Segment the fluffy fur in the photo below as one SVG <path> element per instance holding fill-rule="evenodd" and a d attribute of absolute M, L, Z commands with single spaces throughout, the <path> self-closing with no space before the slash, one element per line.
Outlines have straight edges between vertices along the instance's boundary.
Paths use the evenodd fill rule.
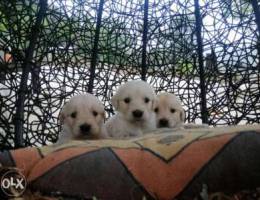
<path fill-rule="evenodd" d="M 181 102 L 174 94 L 170 93 L 162 93 L 158 95 L 157 96 L 154 110 L 156 114 L 156 124 L 157 128 L 177 128 L 183 129 L 202 128 L 206 128 L 209 126 L 206 124 L 202 124 L 184 123 L 185 121 L 185 112 L 181 104 Z"/>
<path fill-rule="evenodd" d="M 88 93 L 86 94 L 77 95 L 71 98 L 64 106 L 61 111 L 59 116 L 62 127 L 62 131 L 58 141 L 59 144 L 66 142 L 73 139 L 83 140 L 88 139 L 97 139 L 106 138 L 106 131 L 104 125 L 105 112 L 103 104 L 94 96 Z"/>
<path fill-rule="evenodd" d="M 109 136 L 113 138 L 120 138 L 118 139 L 126 138 L 143 135 L 147 131 L 152 130 L 156 128 L 155 121 L 155 115 L 153 111 L 153 107 L 156 95 L 153 88 L 147 83 L 143 81 L 138 80 L 128 82 L 121 86 L 113 97 L 112 96 L 111 102 L 117 113 L 108 120 L 105 125 Z"/>
<path fill-rule="evenodd" d="M 154 111 L 156 114 L 156 124 L 157 128 L 161 128 L 165 127 L 170 128 L 177 128 L 182 127 L 185 120 L 185 113 L 180 101 L 174 94 L 168 93 L 162 93 L 158 95 L 157 96 Z"/>

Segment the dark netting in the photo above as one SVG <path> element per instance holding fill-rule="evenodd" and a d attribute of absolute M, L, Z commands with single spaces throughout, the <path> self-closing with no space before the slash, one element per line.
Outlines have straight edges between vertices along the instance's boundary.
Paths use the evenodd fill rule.
<path fill-rule="evenodd" d="M 132 79 L 141 79 L 146 80 L 154 86 L 157 92 L 162 91 L 174 92 L 180 97 L 185 108 L 187 121 L 199 123 L 204 122 L 214 125 L 226 125 L 252 123 L 260 123 L 260 66 L 259 62 L 260 52 L 260 12 L 258 0 L 199 0 L 190 1 L 186 0 L 109 0 L 26 0 L 20 1 L 0 0 L 0 74 L 0 141 L 1 149 L 23 146 L 35 146 L 49 144 L 56 140 L 60 128 L 58 124 L 58 116 L 61 106 L 73 95 L 84 92 L 91 92 L 99 97 L 105 104 L 110 116 L 113 112 L 112 107 L 109 103 L 110 98 L 121 83 Z"/>

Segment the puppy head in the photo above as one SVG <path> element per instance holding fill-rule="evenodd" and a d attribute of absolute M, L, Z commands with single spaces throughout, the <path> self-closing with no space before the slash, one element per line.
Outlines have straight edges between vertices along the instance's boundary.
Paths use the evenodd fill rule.
<path fill-rule="evenodd" d="M 163 93 L 158 95 L 154 106 L 154 111 L 156 114 L 156 119 L 157 127 L 159 128 L 164 127 L 173 128 L 181 126 L 184 123 L 185 119 L 185 113 L 180 101 L 174 94 L 167 93 Z"/>
<path fill-rule="evenodd" d="M 72 139 L 97 139 L 101 137 L 101 130 L 104 122 L 105 114 L 104 107 L 100 101 L 96 97 L 91 94 L 87 93 L 88 94 L 77 95 L 71 98 L 64 106 L 61 111 L 60 116 L 60 121 L 62 126 L 66 126 L 66 128 L 72 135 Z"/>
<path fill-rule="evenodd" d="M 131 81 L 126 83 L 120 87 L 114 96 L 112 97 L 111 102 L 114 107 L 125 119 L 126 120 L 132 123 L 146 123 L 146 122 L 150 117 L 153 112 L 153 105 L 155 98 L 155 93 L 153 88 L 147 83 L 143 81 L 139 80 L 134 80 L 136 81 Z"/>

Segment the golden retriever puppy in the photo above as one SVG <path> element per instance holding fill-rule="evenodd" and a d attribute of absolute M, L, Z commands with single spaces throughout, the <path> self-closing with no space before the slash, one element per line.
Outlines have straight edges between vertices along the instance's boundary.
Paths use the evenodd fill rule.
<path fill-rule="evenodd" d="M 202 128 L 206 128 L 209 126 L 206 124 L 202 124 L 184 123 L 185 119 L 185 112 L 181 104 L 181 102 L 174 94 L 170 93 L 162 93 L 158 95 L 155 102 L 154 111 L 156 114 L 156 124 L 157 128 L 177 128 L 183 129 Z"/>
<path fill-rule="evenodd" d="M 105 112 L 103 104 L 93 95 L 88 93 L 86 94 L 76 95 L 69 100 L 64 106 L 61 111 L 59 116 L 62 127 L 61 135 L 57 143 L 61 144 L 70 140 L 76 139 L 80 140 L 91 139 L 97 139 L 106 138 L 106 131 L 104 125 Z"/>
<path fill-rule="evenodd" d="M 168 93 L 162 93 L 158 95 L 157 94 L 156 103 L 155 101 L 154 111 L 156 114 L 156 124 L 157 128 L 178 128 L 182 127 L 185 120 L 185 113 L 180 101 L 174 94 Z"/>
<path fill-rule="evenodd" d="M 113 138 L 121 139 L 136 136 L 141 136 L 144 132 L 156 129 L 155 118 L 155 114 L 153 111 L 153 106 L 156 96 L 153 88 L 147 83 L 143 81 L 139 80 L 135 80 L 126 83 L 120 87 L 114 96 L 112 97 L 111 102 L 117 113 L 108 120 L 105 125 L 109 136 Z"/>

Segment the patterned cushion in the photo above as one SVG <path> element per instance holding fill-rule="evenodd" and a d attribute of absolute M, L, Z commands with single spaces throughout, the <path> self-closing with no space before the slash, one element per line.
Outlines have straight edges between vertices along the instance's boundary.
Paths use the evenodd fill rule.
<path fill-rule="evenodd" d="M 162 129 L 139 138 L 128 140 L 73 141 L 62 145 L 55 145 L 36 148 L 27 148 L 4 152 L 0 154 L 0 163 L 5 167 L 16 167 L 27 177 L 29 191 L 38 191 L 49 196 L 67 199 L 95 198 L 100 199 L 173 199 L 192 199 L 199 195 L 206 187 L 207 193 L 224 192 L 233 193 L 240 190 L 260 187 L 260 125 L 242 126 L 201 129 L 193 129 L 177 131 L 170 129 Z"/>

